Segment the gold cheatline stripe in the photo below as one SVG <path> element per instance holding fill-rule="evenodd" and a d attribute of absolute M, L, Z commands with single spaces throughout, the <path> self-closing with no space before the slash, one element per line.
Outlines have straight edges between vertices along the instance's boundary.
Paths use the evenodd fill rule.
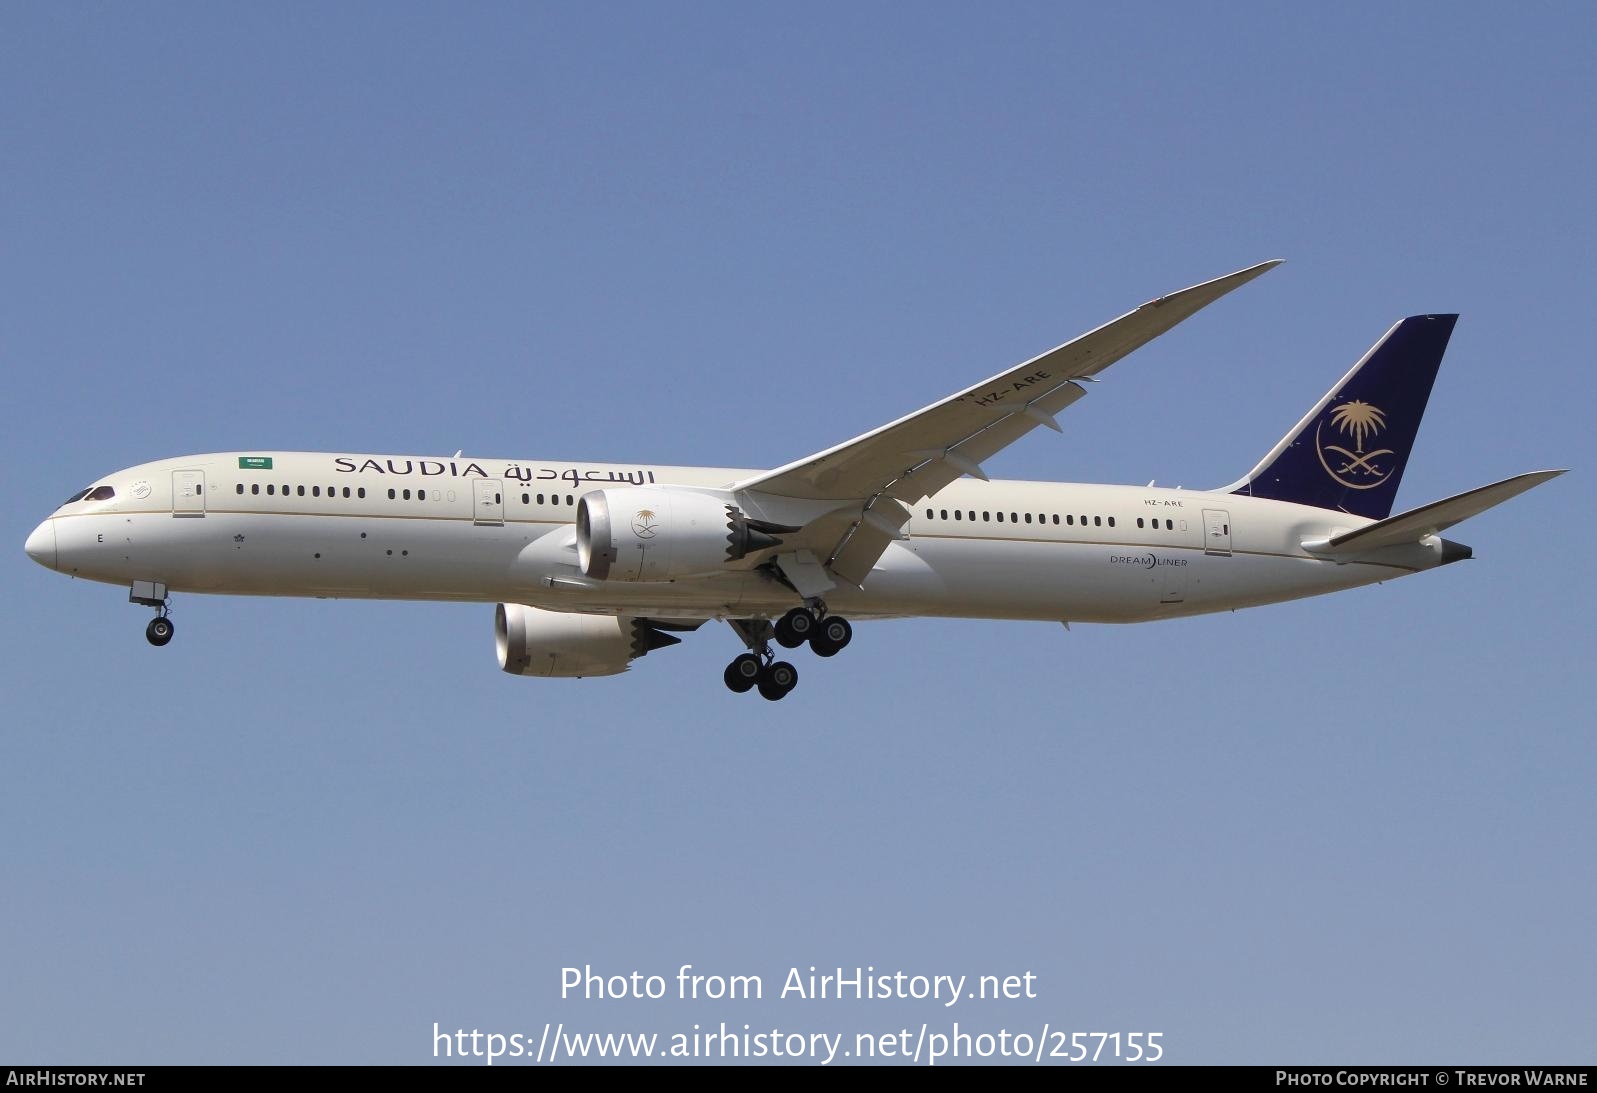
<path fill-rule="evenodd" d="M 1023 542 L 1141 549 L 1194 552 L 1207 555 L 1208 551 L 1202 547 L 1100 540 L 1057 539 L 1028 537 L 1008 538 L 974 535 L 947 535 L 926 533 L 912 536 L 918 538 L 992 542 Z M 1234 548 L 1226 554 L 1278 558 L 1297 561 L 1331 561 L 1306 554 L 1293 554 L 1276 551 L 1239 549 Z M 1404 572 L 1417 573 L 1418 569 L 1393 563 L 1366 561 L 1336 563 L 1344 564 L 1367 565 L 1400 570 Z"/>
<path fill-rule="evenodd" d="M 258 515 L 302 517 L 406 520 L 427 520 L 476 523 L 475 516 L 460 516 L 412 514 L 326 512 L 314 512 L 283 510 L 250 510 L 209 508 L 204 510 L 182 511 L 163 509 L 154 510 L 125 510 L 69 513 L 54 518 L 95 517 L 130 515 L 197 517 L 209 515 Z M 487 521 L 489 526 L 499 523 L 545 523 L 559 526 L 572 521 L 519 518 L 503 518 L 498 521 Z"/>

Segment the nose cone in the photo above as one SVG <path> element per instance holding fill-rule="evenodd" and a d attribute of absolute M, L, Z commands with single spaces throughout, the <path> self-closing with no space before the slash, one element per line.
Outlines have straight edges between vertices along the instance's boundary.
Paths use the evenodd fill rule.
<path fill-rule="evenodd" d="M 54 523 L 53 519 L 46 519 L 28 537 L 25 544 L 25 551 L 34 561 L 52 570 L 57 568 L 57 547 Z"/>

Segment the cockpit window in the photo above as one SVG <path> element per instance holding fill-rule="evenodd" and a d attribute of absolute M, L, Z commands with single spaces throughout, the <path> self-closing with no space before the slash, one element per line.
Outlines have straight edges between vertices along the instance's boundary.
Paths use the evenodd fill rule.
<path fill-rule="evenodd" d="M 62 502 L 62 505 L 75 505 L 82 500 L 110 500 L 118 493 L 109 486 L 89 486 L 88 489 L 83 489 Z"/>

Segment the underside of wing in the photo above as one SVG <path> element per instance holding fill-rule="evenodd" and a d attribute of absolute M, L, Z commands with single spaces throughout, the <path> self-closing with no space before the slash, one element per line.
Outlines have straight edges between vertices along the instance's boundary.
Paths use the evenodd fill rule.
<path fill-rule="evenodd" d="M 840 445 L 733 486 L 755 509 L 780 510 L 782 500 L 836 503 L 800 537 L 832 573 L 851 583 L 859 584 L 909 517 L 909 506 L 964 475 L 986 478 L 980 464 L 1040 425 L 1059 430 L 1055 415 L 1086 394 L 1081 383 L 1228 293 L 1279 264 L 1275 259 L 1153 300 L 1092 331 L 954 395 Z"/>

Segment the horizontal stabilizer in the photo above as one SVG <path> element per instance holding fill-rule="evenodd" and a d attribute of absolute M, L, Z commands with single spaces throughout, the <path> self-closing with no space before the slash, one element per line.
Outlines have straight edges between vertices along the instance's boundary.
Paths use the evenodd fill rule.
<path fill-rule="evenodd" d="M 1548 470 L 1522 474 L 1390 517 L 1356 530 L 1327 539 L 1305 541 L 1302 545 L 1304 549 L 1317 554 L 1353 554 L 1417 542 L 1429 535 L 1436 534 L 1563 474 L 1565 470 Z"/>

